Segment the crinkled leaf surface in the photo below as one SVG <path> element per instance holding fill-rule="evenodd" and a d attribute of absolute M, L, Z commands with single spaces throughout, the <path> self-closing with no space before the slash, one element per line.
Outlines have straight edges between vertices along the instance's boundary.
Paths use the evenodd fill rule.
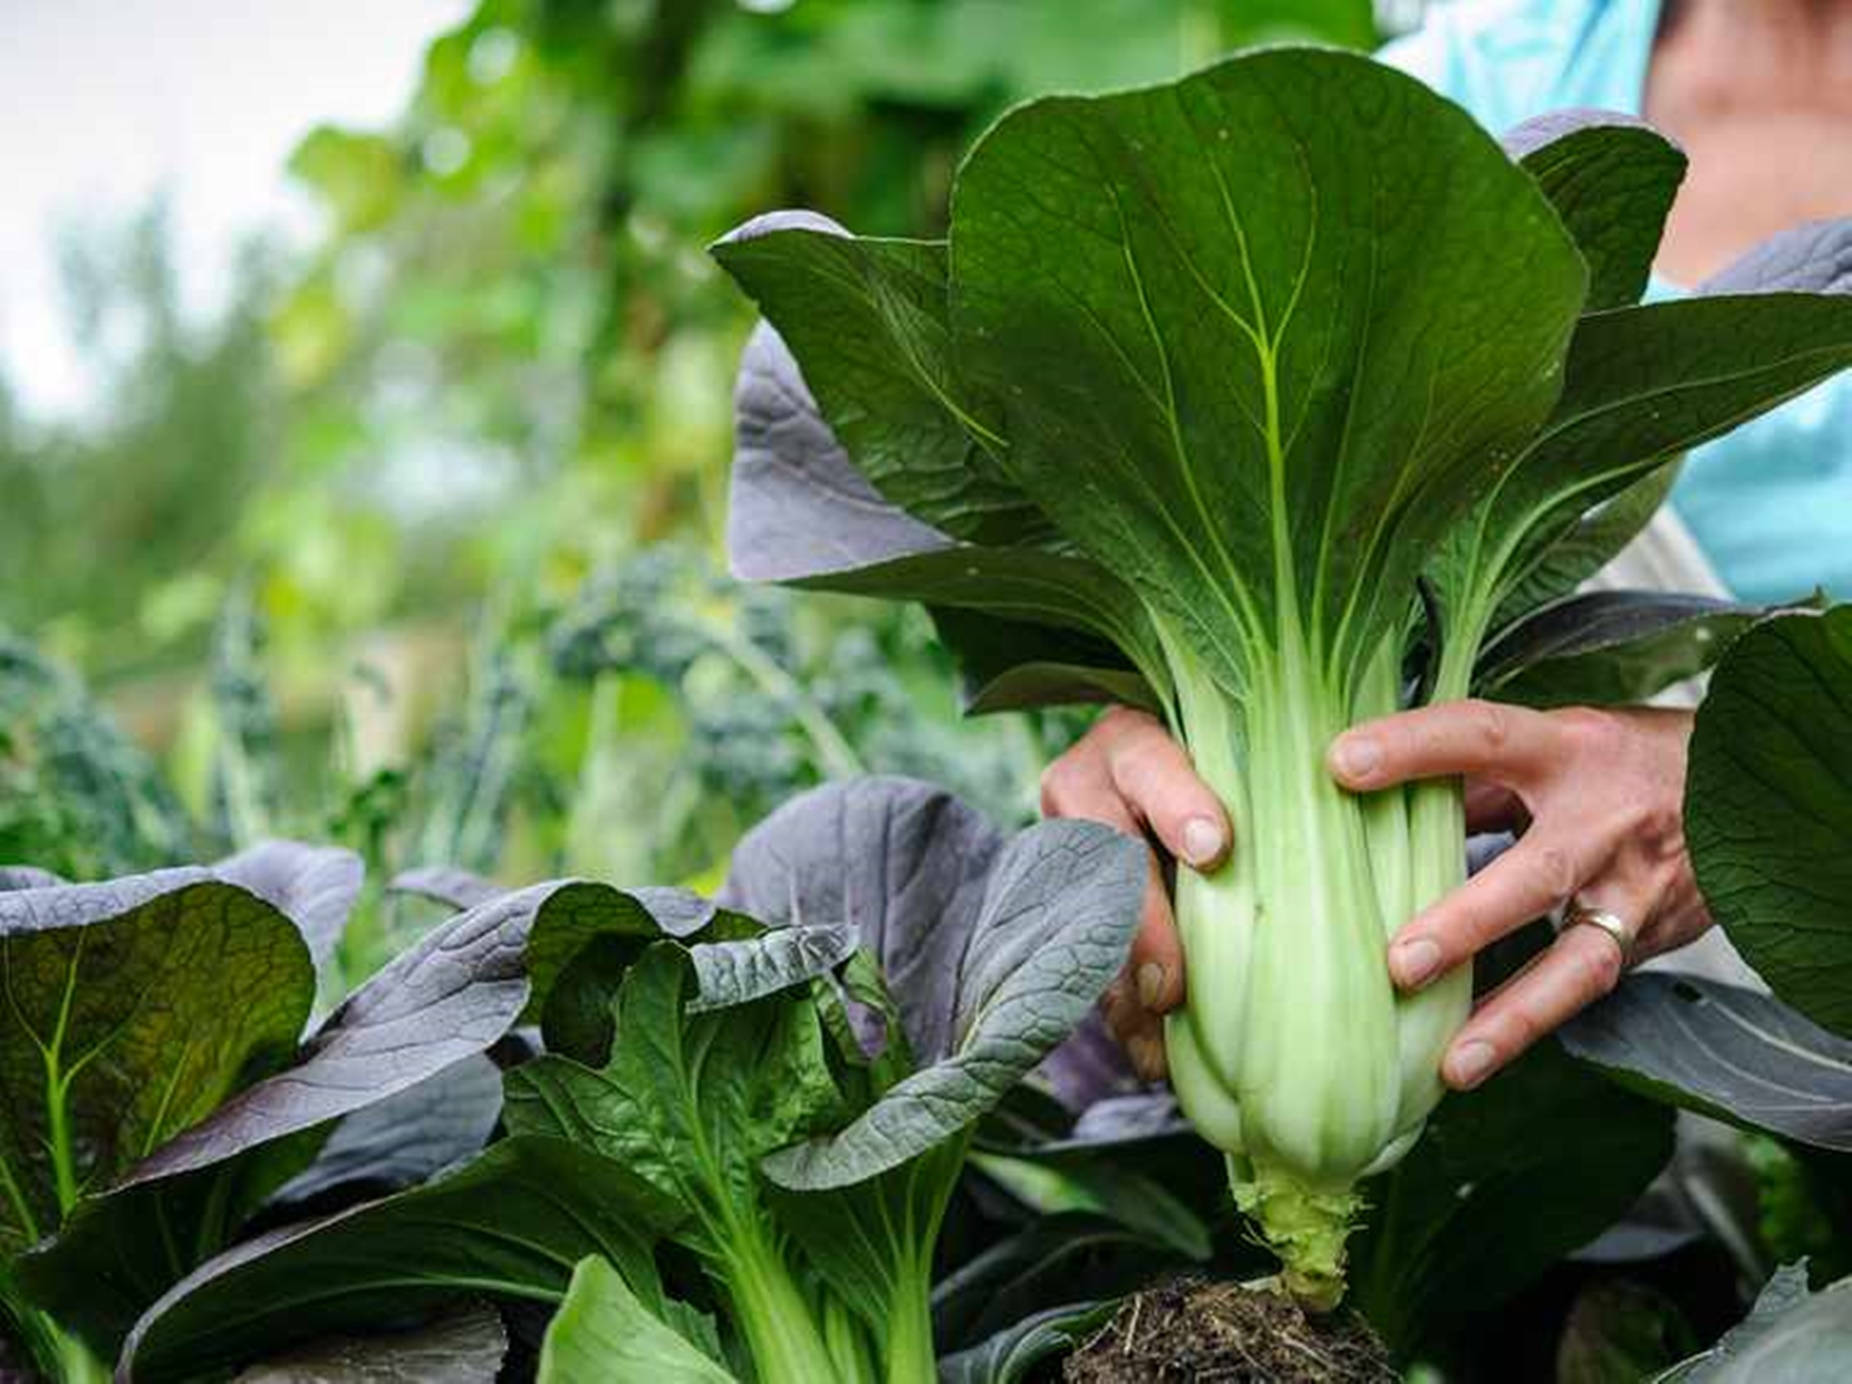
<path fill-rule="evenodd" d="M 689 1007 L 695 1012 L 747 1003 L 790 988 L 832 970 L 844 962 L 857 950 L 858 938 L 852 922 L 838 921 L 778 928 L 755 938 L 709 942 L 695 946 L 690 953 L 697 979 L 697 993 Z"/>
<path fill-rule="evenodd" d="M 499 1107 L 499 1087 L 477 1080 L 432 1111 L 420 1086 L 468 1079 L 455 1071 L 504 1035 L 529 1003 L 533 988 L 524 968 L 539 940 L 554 978 L 576 946 L 612 935 L 638 949 L 663 928 L 649 904 L 678 929 L 713 915 L 712 906 L 679 891 L 620 892 L 607 886 L 565 882 L 500 893 L 433 930 L 351 996 L 309 1041 L 297 1065 L 241 1092 L 128 1171 L 117 1188 L 81 1202 L 68 1230 L 23 1268 L 37 1299 L 57 1308 L 95 1340 L 113 1343 L 161 1292 L 225 1243 L 257 1200 L 303 1169 L 330 1122 L 348 1115 L 359 1127 L 335 1143 L 335 1157 L 345 1145 L 376 1171 L 445 1162 L 483 1141 Z M 368 1107 L 393 1100 L 400 1117 Z"/>
<path fill-rule="evenodd" d="M 1852 1037 L 1852 799 L 1852 606 L 1839 606 L 1820 615 L 1795 613 L 1770 620 L 1742 636 L 1718 666 L 1691 740 L 1685 810 L 1686 835 L 1699 885 L 1712 912 L 1743 956 L 1781 998 L 1824 1027 Z"/>
<path fill-rule="evenodd" d="M 1764 1287 L 1747 1318 L 1729 1332 L 1713 1348 L 1657 1377 L 1655 1384 L 1801 1384 L 1844 1378 L 1852 1369 L 1852 1280 L 1841 1280 L 1816 1293 L 1808 1293 L 1805 1261 L 1779 1268 Z"/>
<path fill-rule="evenodd" d="M 645 1304 L 658 1309 L 662 1301 L 650 1248 L 658 1231 L 674 1214 L 643 1180 L 592 1151 L 551 1138 L 517 1137 L 499 1143 L 468 1165 L 438 1180 L 320 1221 L 281 1230 L 245 1243 L 202 1266 L 150 1308 L 129 1336 L 118 1374 L 127 1384 L 156 1384 L 263 1359 L 282 1346 L 336 1331 L 389 1326 L 411 1313 L 473 1295 L 557 1302 L 564 1295 L 576 1264 L 590 1254 L 609 1258 Z"/>
<path fill-rule="evenodd" d="M 899 1010 L 909 1044 L 922 1062 L 934 1060 L 952 1050 L 962 955 L 984 901 L 986 884 L 1003 844 L 1003 836 L 984 816 L 941 788 L 914 780 L 874 777 L 827 785 L 791 799 L 746 835 L 735 848 L 721 901 L 771 925 L 853 923 L 862 948 L 871 953 Z"/>
<path fill-rule="evenodd" d="M 66 884 L 66 880 L 53 872 L 27 865 L 0 867 L 0 892 L 31 889 L 38 889 Z"/>
<path fill-rule="evenodd" d="M 1571 109 L 1539 115 L 1510 129 L 1500 143 L 1536 180 L 1570 232 L 1590 271 L 1587 312 L 1637 304 L 1646 288 L 1667 214 L 1685 171 L 1687 159 L 1678 148 L 1634 116 L 1605 110 Z"/>
<path fill-rule="evenodd" d="M 538 1384 L 733 1384 L 736 1377 L 643 1305 L 608 1261 L 595 1256 L 582 1260 L 574 1269 L 569 1290 L 546 1331 L 537 1376 Z"/>
<path fill-rule="evenodd" d="M 330 1121 L 406 1089 L 493 1044 L 532 1008 L 576 950 L 604 933 L 632 939 L 638 947 L 665 930 L 652 904 L 677 928 L 710 907 L 678 891 L 619 891 L 605 885 L 557 880 L 497 895 L 434 929 L 376 974 L 332 1013 L 306 1045 L 298 1064 L 226 1101 L 211 1117 L 164 1146 L 133 1170 L 128 1182 L 149 1181 L 219 1162 L 254 1144 Z"/>
<path fill-rule="evenodd" d="M 1781 232 L 1758 245 L 1699 287 L 1701 292 L 1719 294 L 1778 293 L 1852 294 L 1852 217 L 1807 223 Z"/>
<path fill-rule="evenodd" d="M 240 1372 L 233 1384 L 496 1384 L 508 1346 L 507 1334 L 495 1309 L 483 1304 L 463 1304 L 414 1329 L 361 1337 L 341 1336 L 315 1342 Z"/>
<path fill-rule="evenodd" d="M 686 950 L 674 942 L 652 945 L 624 976 L 616 998 L 617 1022 L 609 1062 L 595 1069 L 556 1055 L 541 1057 L 506 1074 L 506 1120 L 510 1131 L 557 1136 L 602 1153 L 648 1183 L 679 1211 L 675 1233 L 699 1249 L 725 1247 L 721 1216 L 758 1206 L 758 1160 L 766 1153 L 821 1128 L 838 1115 L 839 1097 L 825 1059 L 822 1032 L 813 1006 L 777 997 L 703 1013 L 688 1013 L 687 1001 L 696 993 L 693 966 Z"/>
<path fill-rule="evenodd" d="M 892 1087 L 841 1132 L 781 1151 L 764 1163 L 773 1181 L 798 1190 L 852 1184 L 905 1162 L 969 1126 L 1074 1030 L 1122 965 L 1137 921 L 1148 867 L 1143 845 L 1095 823 L 1050 820 L 1020 834 L 1006 843 L 986 881 L 982 905 L 953 955 L 949 1047 L 926 1041 L 939 1035 L 909 1030 L 921 1068 Z M 889 984 L 904 998 L 906 988 L 893 979 Z"/>
<path fill-rule="evenodd" d="M 1822 1147 L 1852 1152 L 1852 1041 L 1829 1032 L 1770 996 L 1698 977 L 1646 972 L 1632 976 L 1610 996 L 1574 1019 L 1562 1031 L 1562 1041 L 1573 1054 L 1656 1096 L 1711 1115 Z"/>
<path fill-rule="evenodd" d="M 1418 1145 L 1394 1171 L 1368 1185 L 1371 1210 L 1354 1244 L 1352 1284 L 1356 1303 L 1401 1359 L 1467 1314 L 1494 1306 L 1530 1284 L 1558 1260 L 1623 1214 L 1665 1164 L 1672 1152 L 1672 1112 L 1612 1085 L 1546 1040 L 1500 1076 L 1472 1092 L 1444 1099 Z"/>
<path fill-rule="evenodd" d="M 281 1064 L 293 1050 L 313 997 L 314 977 L 308 951 L 294 923 L 260 897 L 199 869 L 181 869 L 90 885 L 67 885 L 0 893 L 0 973 L 8 997 L 0 1018 L 0 1172 L 0 1255 L 9 1255 L 55 1230 L 76 1195 L 106 1187 L 136 1161 L 209 1113 L 241 1086 Z M 62 1187 L 52 1148 L 66 1149 L 68 1182 Z"/>
<path fill-rule="evenodd" d="M 145 1182 L 210 1165 L 259 1143 L 332 1120 L 411 1086 L 492 1044 L 514 1024 L 530 994 L 523 959 L 526 931 L 539 907 L 558 887 L 543 885 L 499 898 L 441 925 L 384 967 L 332 1013 L 306 1045 L 298 1064 L 224 1102 L 210 1118 L 163 1146 L 134 1169 L 127 1182 Z"/>

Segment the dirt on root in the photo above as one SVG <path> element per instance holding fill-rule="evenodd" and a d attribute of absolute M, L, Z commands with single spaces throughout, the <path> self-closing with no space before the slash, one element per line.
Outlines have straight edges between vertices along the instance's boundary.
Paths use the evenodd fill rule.
<path fill-rule="evenodd" d="M 1348 1311 L 1311 1318 L 1285 1294 L 1270 1289 L 1195 1280 L 1178 1280 L 1135 1295 L 1103 1329 L 1066 1359 L 1064 1378 L 1070 1384 L 1310 1384 L 1398 1384 L 1399 1378 L 1381 1341 L 1357 1315 Z"/>

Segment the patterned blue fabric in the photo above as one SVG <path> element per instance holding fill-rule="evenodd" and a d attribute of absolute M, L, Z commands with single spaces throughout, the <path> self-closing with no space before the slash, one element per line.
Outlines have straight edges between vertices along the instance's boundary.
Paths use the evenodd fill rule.
<path fill-rule="evenodd" d="M 1723 581 L 1742 598 L 1761 601 L 1795 598 L 1822 584 L 1840 598 L 1852 598 L 1852 379 L 1841 376 L 1726 437 L 1691 453 L 1673 493 L 1673 504 Z M 1640 113 L 1659 6 L 1655 0 L 1453 0 L 1435 5 L 1422 29 L 1387 46 L 1380 56 L 1458 102 L 1495 134 L 1541 111 L 1579 106 Z M 1648 296 L 1676 297 L 1677 288 L 1655 280 Z"/>

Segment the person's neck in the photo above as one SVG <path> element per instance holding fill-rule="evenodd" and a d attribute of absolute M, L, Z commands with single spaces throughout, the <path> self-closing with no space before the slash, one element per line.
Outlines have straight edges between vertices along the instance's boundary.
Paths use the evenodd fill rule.
<path fill-rule="evenodd" d="M 1658 43 L 1661 55 L 1677 53 L 1709 78 L 1702 83 L 1702 98 L 1724 106 L 1744 104 L 1852 104 L 1852 0 L 1666 0 Z"/>

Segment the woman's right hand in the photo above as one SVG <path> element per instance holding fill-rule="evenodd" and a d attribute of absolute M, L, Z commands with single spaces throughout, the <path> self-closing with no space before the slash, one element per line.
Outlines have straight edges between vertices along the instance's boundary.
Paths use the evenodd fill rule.
<path fill-rule="evenodd" d="M 1117 706 L 1104 712 L 1088 732 L 1048 767 L 1041 780 L 1041 805 L 1044 816 L 1094 820 L 1157 844 L 1186 867 L 1211 871 L 1226 858 L 1233 838 L 1228 816 L 1215 794 L 1196 776 L 1188 756 L 1157 719 L 1142 711 Z M 1145 1080 L 1161 1080 L 1166 1073 L 1161 1017 L 1182 1003 L 1185 993 L 1182 952 L 1171 909 L 1162 860 L 1154 848 L 1141 923 L 1124 972 L 1110 986 L 1103 1001 L 1105 1019 Z"/>

